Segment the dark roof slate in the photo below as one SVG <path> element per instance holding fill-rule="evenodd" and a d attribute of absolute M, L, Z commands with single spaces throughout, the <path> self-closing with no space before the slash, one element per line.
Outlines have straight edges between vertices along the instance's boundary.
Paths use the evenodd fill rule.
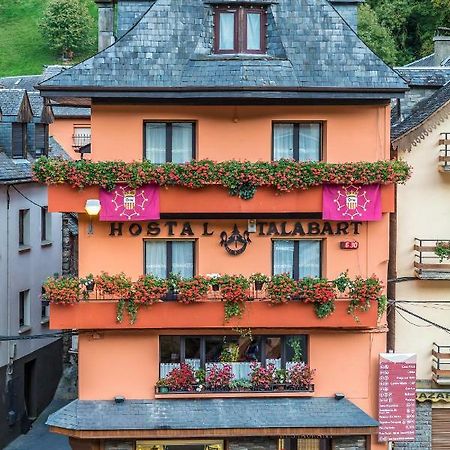
<path fill-rule="evenodd" d="M 447 84 L 432 95 L 416 104 L 413 109 L 411 114 L 401 122 L 393 126 L 391 130 L 391 139 L 395 141 L 399 138 L 423 123 L 426 120 L 442 107 L 450 101 L 450 81 Z"/>
<path fill-rule="evenodd" d="M 119 430 L 190 429 L 295 428 L 318 427 L 376 427 L 378 423 L 355 405 L 346 399 L 338 400 L 331 398 L 229 398 L 227 399 L 163 400 L 141 401 L 127 400 L 121 404 L 110 401 L 84 401 L 76 400 L 48 417 L 47 425 L 74 430 Z"/>
<path fill-rule="evenodd" d="M 96 55 L 41 84 L 43 88 L 60 87 L 83 88 L 205 88 L 332 88 L 389 89 L 405 90 L 406 85 L 402 79 L 367 47 L 326 0 L 279 0 L 268 9 L 268 55 L 260 56 L 249 55 L 232 58 L 211 54 L 213 38 L 213 17 L 211 7 L 202 0 L 157 0 L 136 25 L 114 44 Z"/>
<path fill-rule="evenodd" d="M 434 52 L 433 54 L 429 55 L 418 60 L 412 62 L 404 66 L 405 67 L 437 67 L 434 58 Z M 448 66 L 450 69 L 450 57 L 445 60 L 441 66 Z"/>
<path fill-rule="evenodd" d="M 56 106 L 56 104 L 52 104 L 52 108 L 55 118 L 90 118 L 91 114 L 91 109 L 87 107 L 78 107 L 64 106 L 62 105 Z"/>
<path fill-rule="evenodd" d="M 35 86 L 41 82 L 46 80 L 59 73 L 67 67 L 59 65 L 51 65 L 45 67 L 43 73 L 39 75 L 22 75 L 16 76 L 0 77 L 0 88 L 15 89 L 24 89 L 29 92 L 35 90 Z"/>
<path fill-rule="evenodd" d="M 23 101 L 26 94 L 26 91 L 22 89 L 0 89 L 0 109 L 4 116 L 18 116 L 21 110 L 21 106 Z"/>
<path fill-rule="evenodd" d="M 406 66 L 404 67 L 400 67 L 395 69 L 407 82 L 409 86 L 424 87 L 431 87 L 429 88 L 441 87 L 450 80 L 450 66 L 446 68 L 442 67 L 438 68 L 410 68 Z"/>

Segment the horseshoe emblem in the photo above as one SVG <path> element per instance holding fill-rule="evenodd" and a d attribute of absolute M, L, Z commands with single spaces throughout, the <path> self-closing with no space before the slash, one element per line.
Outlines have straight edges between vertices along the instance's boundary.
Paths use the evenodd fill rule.
<path fill-rule="evenodd" d="M 227 234 L 224 230 L 220 236 L 221 240 L 220 243 L 230 255 L 235 256 L 242 254 L 246 249 L 247 245 L 251 243 L 250 235 L 247 230 L 241 234 L 236 224 L 235 224 L 232 232 L 229 238 Z"/>

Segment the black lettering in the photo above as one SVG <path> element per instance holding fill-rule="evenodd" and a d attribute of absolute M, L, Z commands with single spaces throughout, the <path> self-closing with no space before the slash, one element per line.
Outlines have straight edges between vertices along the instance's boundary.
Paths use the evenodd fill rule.
<path fill-rule="evenodd" d="M 259 230 L 258 232 L 259 236 L 263 236 L 265 235 L 264 228 L 267 224 L 266 222 L 257 222 L 257 226 Z"/>
<path fill-rule="evenodd" d="M 333 235 L 334 233 L 332 227 L 330 223 L 331 222 L 324 222 L 323 227 L 321 233 L 321 235 L 326 235 L 324 234 Z"/>
<path fill-rule="evenodd" d="M 147 231 L 147 235 L 156 236 L 157 236 L 160 234 L 161 230 L 158 222 L 151 222 L 148 224 Z"/>
<path fill-rule="evenodd" d="M 111 223 L 110 224 L 110 236 L 122 236 L 123 227 L 123 223 L 117 223 L 113 222 Z"/>
<path fill-rule="evenodd" d="M 296 222 L 294 226 L 294 231 L 293 229 L 292 235 L 296 236 L 297 235 L 302 235 L 304 236 L 306 234 L 301 223 L 300 222 Z"/>
<path fill-rule="evenodd" d="M 353 225 L 353 232 L 355 235 L 359 235 L 360 233 L 360 226 L 362 226 L 362 222 L 355 222 L 351 225 Z"/>
<path fill-rule="evenodd" d="M 139 236 L 142 232 L 142 227 L 141 225 L 137 223 L 134 223 L 129 226 L 129 231 L 132 236 Z"/>
<path fill-rule="evenodd" d="M 165 225 L 168 229 L 168 235 L 170 236 L 174 236 L 174 231 L 173 229 L 176 225 L 177 227 L 177 222 L 171 221 L 167 222 L 166 221 Z"/>
<path fill-rule="evenodd" d="M 336 235 L 342 235 L 340 234 L 348 235 L 349 233 L 348 234 L 349 223 L 345 222 L 340 222 L 338 223 L 337 224 L 337 228 Z"/>
<path fill-rule="evenodd" d="M 321 230 L 320 229 L 320 224 L 317 222 L 309 222 L 308 225 L 308 235 L 319 235 Z"/>
<path fill-rule="evenodd" d="M 208 230 L 209 226 L 209 223 L 203 223 L 203 236 L 212 236 L 214 233 L 214 231 L 210 231 Z"/>
<path fill-rule="evenodd" d="M 276 235 L 278 236 L 280 234 L 277 228 L 276 223 L 271 222 L 270 224 L 269 222 L 269 227 L 267 232 L 267 236 Z"/>
<path fill-rule="evenodd" d="M 287 232 L 286 230 L 287 222 L 283 222 L 280 224 L 281 232 L 281 236 L 288 236 L 292 235 L 292 231 Z"/>
<path fill-rule="evenodd" d="M 183 228 L 181 234 L 179 235 L 183 236 L 190 235 L 188 236 L 193 236 L 194 234 L 192 230 L 191 226 L 189 222 L 187 222 L 183 224 Z"/>

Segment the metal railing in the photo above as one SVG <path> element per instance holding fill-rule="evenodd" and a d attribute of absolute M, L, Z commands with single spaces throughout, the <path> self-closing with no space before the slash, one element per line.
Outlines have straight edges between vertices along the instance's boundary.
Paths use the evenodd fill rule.
<path fill-rule="evenodd" d="M 438 244 L 442 243 L 450 245 L 450 239 L 420 239 L 416 238 L 414 246 L 415 255 L 414 256 L 414 267 L 416 271 L 416 275 L 420 278 L 441 279 L 450 278 L 450 261 L 440 258 L 436 251 Z"/>
<path fill-rule="evenodd" d="M 436 383 L 441 384 L 450 385 L 450 345 L 444 345 L 444 346 L 433 343 L 432 356 L 432 369 L 433 379 Z"/>
<path fill-rule="evenodd" d="M 91 143 L 91 135 L 89 134 L 74 134 L 72 137 L 72 147 L 77 148 L 78 148 L 82 147 Z"/>
<path fill-rule="evenodd" d="M 440 150 L 439 161 L 440 171 L 445 172 L 450 172 L 450 132 L 448 133 L 441 133 L 440 136 L 439 145 L 441 146 Z"/>

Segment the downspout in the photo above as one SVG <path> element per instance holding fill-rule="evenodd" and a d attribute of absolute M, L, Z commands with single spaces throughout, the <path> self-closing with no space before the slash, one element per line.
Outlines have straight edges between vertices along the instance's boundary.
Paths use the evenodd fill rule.
<path fill-rule="evenodd" d="M 387 296 L 389 301 L 387 309 L 387 323 L 388 327 L 387 342 L 387 351 L 395 351 L 395 328 L 396 316 L 395 303 L 390 303 L 396 300 L 396 289 L 397 269 L 397 237 L 398 233 L 397 212 L 397 197 L 398 195 L 396 183 L 394 186 L 394 212 L 390 214 L 389 227 L 389 256 L 388 271 Z M 391 159 L 397 159 L 398 153 L 391 144 Z"/>

